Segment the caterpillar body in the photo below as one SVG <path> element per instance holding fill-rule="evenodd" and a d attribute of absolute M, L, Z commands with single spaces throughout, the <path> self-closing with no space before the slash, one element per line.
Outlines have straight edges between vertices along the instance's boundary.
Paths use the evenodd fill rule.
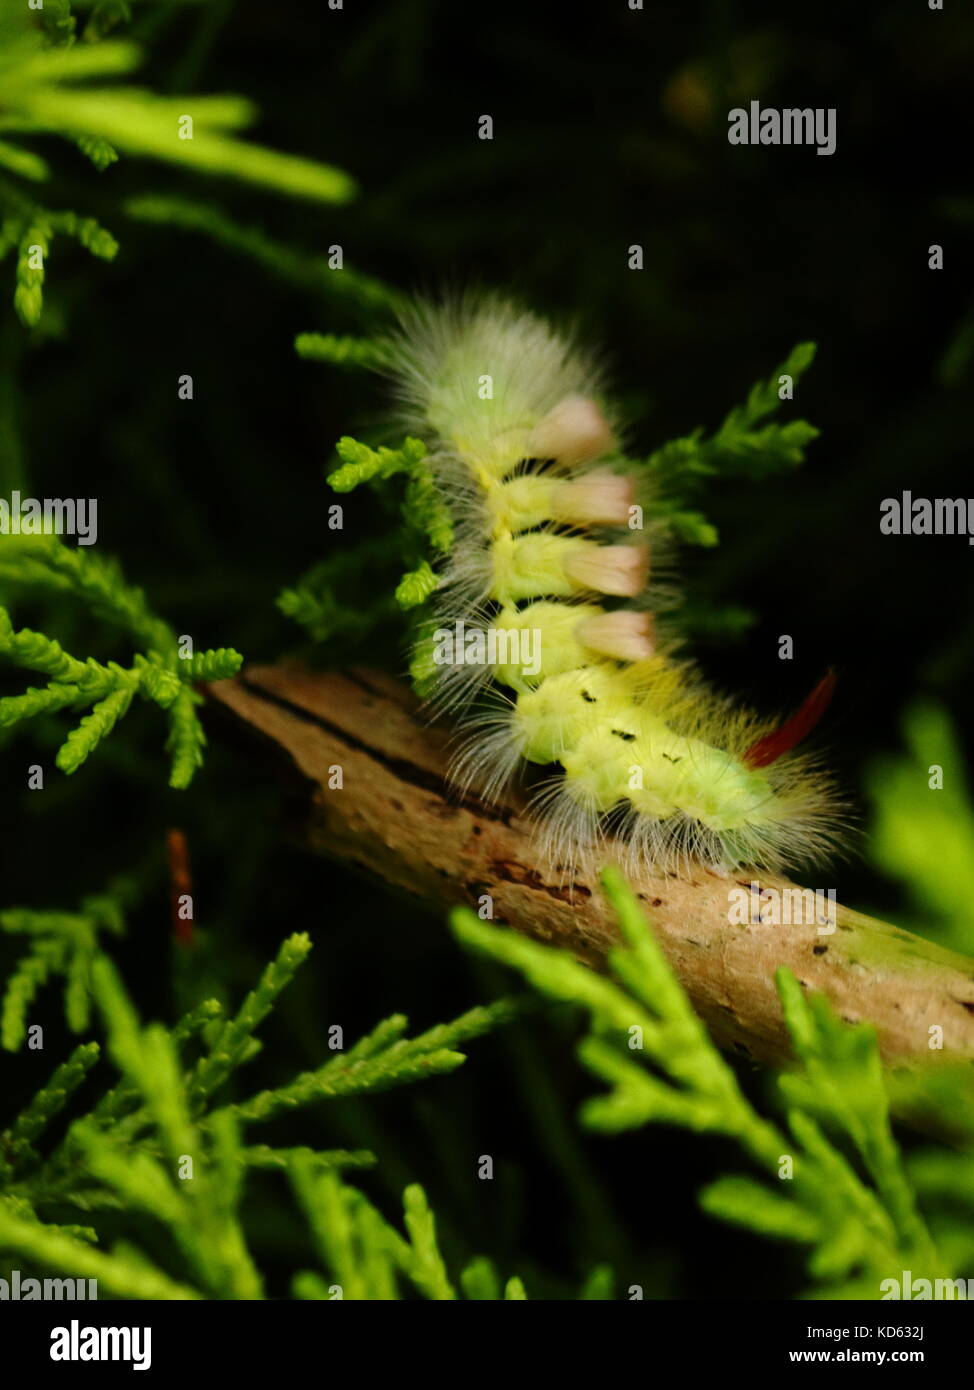
<path fill-rule="evenodd" d="M 454 780 L 495 798 L 526 763 L 549 770 L 532 795 L 540 857 L 570 876 L 612 853 L 626 868 L 689 875 L 697 862 L 725 874 L 748 864 L 775 871 L 824 859 L 836 845 L 840 806 L 831 779 L 816 756 L 792 751 L 814 722 L 830 694 L 828 678 L 786 724 L 760 716 L 712 691 L 685 658 L 666 611 L 672 607 L 667 526 L 654 515 L 653 495 L 620 450 L 618 422 L 605 400 L 601 372 L 575 342 L 517 306 L 492 298 L 413 308 L 388 346 L 388 362 L 397 381 L 404 425 L 427 442 L 433 481 L 453 523 L 453 549 L 438 578 L 433 622 L 424 635 L 435 704 L 458 715 L 464 738 L 451 770 Z"/>

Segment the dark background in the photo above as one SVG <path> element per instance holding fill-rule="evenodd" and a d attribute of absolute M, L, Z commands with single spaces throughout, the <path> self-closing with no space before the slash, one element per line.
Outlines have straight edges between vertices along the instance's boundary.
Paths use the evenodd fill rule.
<path fill-rule="evenodd" d="M 932 13 L 922 0 L 871 5 L 690 4 L 466 5 L 431 0 L 305 5 L 278 2 L 144 7 L 131 29 L 148 44 L 145 80 L 160 91 L 244 92 L 262 109 L 256 139 L 346 168 L 361 184 L 359 200 L 338 209 L 294 202 L 128 159 L 97 178 L 79 156 L 62 158 L 62 204 L 92 210 L 122 243 L 112 266 L 60 242 L 49 270 L 49 317 L 31 337 L 5 311 L 0 345 L 17 389 L 21 454 L 3 465 L 37 495 L 99 497 L 99 540 L 179 631 L 267 662 L 301 646 L 301 633 L 274 608 L 275 593 L 337 545 L 367 537 L 375 516 L 366 499 L 348 504 L 345 533 L 328 532 L 324 472 L 339 434 L 367 434 L 385 405 L 381 385 L 295 358 L 297 331 L 366 332 L 374 325 L 339 299 L 289 283 L 202 237 L 127 220 L 123 200 L 146 191 L 202 199 L 311 257 L 340 242 L 348 265 L 405 290 L 478 282 L 518 293 L 535 309 L 577 321 L 606 354 L 637 454 L 722 417 L 801 340 L 820 345 L 792 409 L 822 429 L 803 469 L 759 485 L 718 484 L 706 502 L 723 544 L 684 556 L 688 592 L 752 609 L 757 621 L 735 642 L 700 642 L 696 654 L 713 681 L 768 711 L 794 705 L 831 664 L 842 676 L 824 734 L 854 798 L 873 759 L 898 750 L 902 709 L 923 693 L 944 702 L 969 745 L 972 632 L 971 551 L 964 538 L 880 536 L 879 501 L 907 489 L 927 497 L 968 495 L 974 302 L 970 265 L 974 212 L 967 136 L 974 21 L 957 2 Z M 3 905 L 69 906 L 119 872 L 143 865 L 144 894 L 117 957 L 144 1017 L 166 1017 L 205 985 L 237 999 L 288 931 L 311 931 L 314 956 L 271 1024 L 248 1083 L 271 1085 L 321 1061 L 328 1025 L 341 1022 L 349 1039 L 395 1009 L 421 1029 L 509 986 L 460 955 L 442 922 L 292 845 L 280 787 L 258 750 L 213 722 L 208 762 L 188 794 L 167 791 L 157 714 L 138 710 L 71 782 L 54 773 L 44 796 L 22 792 L 24 762 L 51 757 L 66 728 L 36 724 L 0 745 Z M 657 1129 L 610 1141 L 581 1135 L 572 1114 L 591 1086 L 572 1060 L 573 1020 L 546 1015 L 471 1047 L 469 1063 L 455 1076 L 356 1105 L 321 1107 L 261 1138 L 314 1145 L 368 1143 L 382 1160 L 361 1182 L 390 1212 L 405 1181 L 426 1185 L 450 1253 L 488 1252 L 539 1295 L 569 1296 L 591 1264 L 606 1258 L 650 1296 L 725 1297 L 731 1267 L 737 1296 L 777 1297 L 803 1287 L 797 1260 L 695 1214 L 694 1191 L 738 1160 L 731 1147 Z M 767 105 L 837 107 L 837 151 L 729 146 L 726 110 L 755 98 Z M 311 1255 L 280 1183 L 260 1175 L 251 1234 L 274 1293 Z M 209 942 L 187 968 L 171 944 L 162 839 L 169 824 L 185 829 L 193 856 L 197 912 Z M 832 877 L 841 902 L 897 916 L 898 890 L 855 856 Z M 121 656 L 97 626 L 70 616 L 45 627 L 79 655 Z M 31 1093 L 48 1068 L 29 1054 L 2 1063 L 16 1097 Z M 383 639 L 369 659 L 402 670 L 405 653 Z M 53 994 L 39 1014 L 56 1041 L 64 1033 Z M 495 1155 L 495 1183 L 475 1180 L 479 1154 Z M 193 375 L 195 400 L 176 399 L 180 374 Z M 645 270 L 626 268 L 630 244 L 644 246 Z M 944 246 L 945 269 L 927 269 L 930 244 Z M 478 118 L 493 116 L 494 141 L 477 140 Z M 793 662 L 777 659 L 782 633 L 795 641 Z"/>

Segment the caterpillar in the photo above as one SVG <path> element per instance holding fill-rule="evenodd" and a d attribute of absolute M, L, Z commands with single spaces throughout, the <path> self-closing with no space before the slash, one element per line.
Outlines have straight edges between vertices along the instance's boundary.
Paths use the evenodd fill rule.
<path fill-rule="evenodd" d="M 651 490 L 622 453 L 620 420 L 606 398 L 602 371 L 576 340 L 500 296 L 420 304 L 406 311 L 386 347 L 386 366 L 394 378 L 402 425 L 426 441 L 433 483 L 452 523 L 454 544 L 437 577 L 432 620 L 420 640 L 432 645 L 433 707 L 455 715 L 462 737 L 449 774 L 454 782 L 493 801 L 526 765 L 539 769 L 531 802 L 541 861 L 572 877 L 612 850 L 625 869 L 689 876 L 698 863 L 725 874 L 749 865 L 775 871 L 824 860 L 838 846 L 841 804 L 820 756 L 794 750 L 823 711 L 831 692 L 832 676 L 823 680 L 795 716 L 783 723 L 760 715 L 711 690 L 682 651 L 673 621 L 672 540 Z"/>

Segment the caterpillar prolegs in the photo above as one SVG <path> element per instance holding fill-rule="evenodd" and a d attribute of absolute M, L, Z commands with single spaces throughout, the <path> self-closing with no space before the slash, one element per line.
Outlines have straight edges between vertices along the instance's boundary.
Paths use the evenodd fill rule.
<path fill-rule="evenodd" d="M 407 314 L 388 351 L 407 427 L 427 441 L 434 484 L 453 522 L 454 545 L 438 579 L 432 627 L 425 632 L 436 704 L 456 714 L 466 734 L 451 775 L 489 798 L 497 795 L 525 762 L 549 770 L 533 793 L 541 857 L 570 874 L 604 856 L 607 838 L 623 867 L 687 875 L 696 861 L 726 873 L 746 865 L 775 871 L 823 859 L 837 842 L 838 801 L 830 778 L 815 755 L 793 751 L 828 701 L 828 678 L 785 724 L 760 716 L 711 691 L 686 659 L 665 612 L 672 604 L 668 531 L 638 470 L 621 455 L 618 423 L 606 402 L 600 373 L 584 351 L 536 317 L 498 298 L 422 306 Z"/>

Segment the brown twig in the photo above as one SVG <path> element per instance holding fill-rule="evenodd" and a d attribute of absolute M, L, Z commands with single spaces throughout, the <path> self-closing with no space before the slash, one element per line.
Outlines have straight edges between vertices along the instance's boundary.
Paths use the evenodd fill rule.
<path fill-rule="evenodd" d="M 462 901 L 475 906 L 486 894 L 492 901 L 494 918 L 536 938 L 559 944 L 598 968 L 617 935 L 610 911 L 594 881 L 576 881 L 573 891 L 541 873 L 532 860 L 532 832 L 516 799 L 489 808 L 476 798 L 451 796 L 444 783 L 447 733 L 421 722 L 413 699 L 401 685 L 377 673 L 321 674 L 295 667 L 248 669 L 239 679 L 211 686 L 210 696 L 272 742 L 304 779 L 312 797 L 305 830 L 311 847 L 362 869 L 438 911 Z M 818 925 L 729 924 L 729 891 L 757 879 L 762 890 L 784 891 L 795 887 L 781 878 L 749 872 L 730 880 L 701 868 L 689 879 L 640 877 L 633 883 L 668 958 L 717 1041 L 763 1062 L 782 1063 L 792 1055 L 773 979 L 777 966 L 789 966 L 805 988 L 828 994 L 841 1018 L 873 1022 L 886 1060 L 974 1058 L 974 961 L 887 924 L 838 906 L 832 934 L 823 934 Z M 932 1029 L 942 1029 L 943 1052 L 931 1052 Z"/>
<path fill-rule="evenodd" d="M 183 899 L 188 898 L 191 902 L 193 889 L 187 841 L 183 830 L 173 828 L 167 832 L 167 847 L 170 883 L 170 907 L 174 941 L 183 948 L 192 947 L 194 938 L 192 916 L 186 916 L 183 911 Z"/>

